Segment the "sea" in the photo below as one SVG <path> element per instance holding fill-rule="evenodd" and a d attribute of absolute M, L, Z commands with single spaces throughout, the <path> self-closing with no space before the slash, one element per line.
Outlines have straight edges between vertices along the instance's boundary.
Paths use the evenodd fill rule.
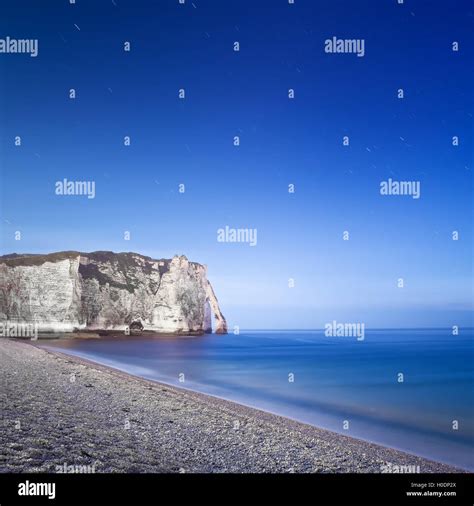
<path fill-rule="evenodd" d="M 353 337 L 326 337 L 324 330 L 245 330 L 238 334 L 218 335 L 212 334 L 196 337 L 110 336 L 97 339 L 63 339 L 38 341 L 43 347 L 90 360 L 141 377 L 223 398 L 343 434 L 474 471 L 474 329 L 461 328 L 456 336 L 451 329 L 379 329 L 365 330 L 364 339 Z"/>

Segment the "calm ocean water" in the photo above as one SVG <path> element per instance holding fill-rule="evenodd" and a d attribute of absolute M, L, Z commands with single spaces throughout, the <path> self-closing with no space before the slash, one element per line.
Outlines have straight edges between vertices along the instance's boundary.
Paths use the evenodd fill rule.
<path fill-rule="evenodd" d="M 424 330 L 380 330 L 366 331 L 364 342 L 350 337 L 325 337 L 323 331 L 248 331 L 226 336 L 210 335 L 192 338 L 121 337 L 100 339 L 43 341 L 45 347 L 89 359 L 136 375 L 225 398 L 335 431 L 469 469 L 474 471 L 474 329 L 461 329 L 460 336 L 452 336 L 450 329 Z M 398 373 L 404 373 L 404 382 L 398 382 Z M 345 420 L 349 421 L 349 430 L 342 429 Z M 458 430 L 453 430 L 453 420 L 458 420 Z M 289 381 L 289 374 L 294 374 L 294 382 Z M 179 381 L 180 374 L 184 374 L 184 383 Z"/>

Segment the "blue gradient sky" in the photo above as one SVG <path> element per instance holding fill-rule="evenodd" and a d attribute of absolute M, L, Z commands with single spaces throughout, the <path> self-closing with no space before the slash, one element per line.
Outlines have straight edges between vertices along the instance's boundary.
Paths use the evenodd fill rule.
<path fill-rule="evenodd" d="M 149 1 L 47 1 L 2 1 L 0 21 L 0 37 L 39 38 L 39 56 L 0 54 L 1 253 L 67 250 L 135 251 L 158 258 L 181 254 L 208 265 L 209 275 L 229 324 L 255 328 L 316 328 L 334 319 L 381 327 L 472 325 L 473 281 L 472 277 L 473 45 L 473 2 L 390 1 L 284 1 L 187 0 Z M 379 195 L 379 182 L 388 178 L 421 181 L 421 199 Z M 218 243 L 216 230 L 223 226 L 258 228 L 258 246 Z M 95 180 L 96 198 L 55 196 L 56 180 Z M 365 39 L 366 56 L 324 53 L 324 40 L 333 37 Z M 186 88 L 186 100 L 178 100 L 178 88 Z M 69 88 L 77 89 L 77 100 L 68 99 Z M 287 99 L 287 88 L 295 88 L 296 99 Z M 22 135 L 22 147 L 14 147 L 14 136 Z M 451 51 L 452 41 L 460 41 L 460 52 Z M 131 41 L 131 52 L 123 52 L 123 41 Z M 397 88 L 404 88 L 406 99 L 397 99 Z M 131 135 L 131 147 L 123 146 L 123 136 Z M 241 136 L 241 146 L 233 147 L 233 135 Z M 350 147 L 342 146 L 342 136 L 350 135 Z M 460 147 L 450 144 L 453 135 L 460 137 Z M 295 195 L 286 191 L 289 183 L 297 185 Z M 240 41 L 241 52 L 233 52 L 233 41 Z M 459 230 L 460 241 L 452 241 L 452 230 Z M 350 241 L 342 241 L 343 230 L 350 231 Z M 396 287 L 400 276 L 406 281 L 403 290 Z M 184 195 L 177 192 L 180 182 L 187 186 Z M 131 241 L 122 238 L 125 230 L 131 231 Z M 22 232 L 21 242 L 14 239 L 16 229 Z M 295 288 L 288 288 L 288 278 L 295 279 Z"/>

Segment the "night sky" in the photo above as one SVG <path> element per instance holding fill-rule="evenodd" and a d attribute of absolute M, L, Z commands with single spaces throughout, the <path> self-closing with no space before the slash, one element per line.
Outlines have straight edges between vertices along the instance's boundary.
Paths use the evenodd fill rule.
<path fill-rule="evenodd" d="M 473 49 L 474 9 L 471 1 L 371 0 L 294 0 L 193 0 L 109 0 L 43 1 L 3 0 L 0 9 L 0 38 L 38 39 L 38 54 L 0 54 L 0 109 L 1 253 L 110 250 L 133 251 L 158 258 L 179 254 L 208 265 L 210 277 L 228 322 L 246 328 L 320 328 L 327 320 L 364 321 L 368 326 L 390 327 L 472 325 L 473 277 Z M 258 244 L 218 242 L 217 230 L 224 227 L 257 229 Z M 65 180 L 95 182 L 95 197 L 56 195 L 56 182 Z M 365 54 L 325 53 L 325 40 L 334 38 L 364 40 Z M 421 196 L 380 194 L 380 183 L 388 180 L 418 182 Z"/>

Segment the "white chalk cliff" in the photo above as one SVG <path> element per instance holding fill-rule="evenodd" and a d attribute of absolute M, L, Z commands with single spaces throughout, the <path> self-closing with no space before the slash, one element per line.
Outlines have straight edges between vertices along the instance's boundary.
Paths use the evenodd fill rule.
<path fill-rule="evenodd" d="M 211 285 L 207 278 L 207 267 L 190 261 L 184 256 L 176 256 L 172 259 L 157 260 L 134 253 L 95 252 L 91 253 L 62 252 L 45 255 L 9 255 L 0 257 L 0 321 L 36 323 L 39 331 L 112 330 L 142 329 L 159 333 L 212 333 L 212 314 L 215 319 L 215 333 L 227 334 L 227 325 Z"/>

